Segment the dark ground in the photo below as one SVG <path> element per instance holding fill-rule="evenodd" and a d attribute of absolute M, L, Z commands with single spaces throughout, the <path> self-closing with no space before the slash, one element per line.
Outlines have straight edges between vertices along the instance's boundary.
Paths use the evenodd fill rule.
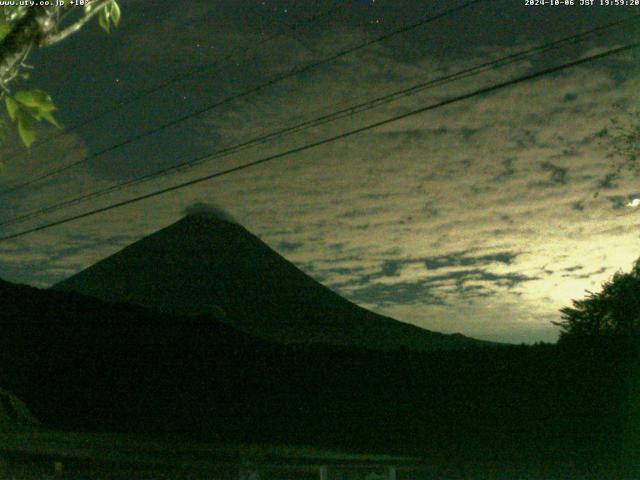
<path fill-rule="evenodd" d="M 20 397 L 47 427 L 59 430 L 181 435 L 182 439 L 220 443 L 249 443 L 301 445 L 344 451 L 410 455 L 427 459 L 429 464 L 453 471 L 451 478 L 471 478 L 464 471 L 483 470 L 483 478 L 500 478 L 504 471 L 528 472 L 532 478 L 640 478 L 640 354 L 637 339 L 584 342 L 573 344 L 477 348 L 448 352 L 416 353 L 408 351 L 380 352 L 321 346 L 289 347 L 257 340 L 207 317 L 173 317 L 130 306 L 98 303 L 91 298 L 51 291 L 45 299 L 33 289 L 4 285 L 0 292 L 2 299 L 0 347 L 0 385 Z"/>

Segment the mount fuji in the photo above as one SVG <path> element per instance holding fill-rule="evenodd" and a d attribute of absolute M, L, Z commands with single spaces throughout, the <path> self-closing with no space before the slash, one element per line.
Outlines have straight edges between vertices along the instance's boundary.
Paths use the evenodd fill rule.
<path fill-rule="evenodd" d="M 200 210 L 189 214 L 177 222 L 134 243 L 53 287 L 58 290 L 74 291 L 110 302 L 124 302 L 137 304 L 175 315 L 192 315 L 209 314 L 241 330 L 262 338 L 287 344 L 324 344 L 383 350 L 406 349 L 424 351 L 451 349 L 479 346 L 486 343 L 458 334 L 443 334 L 422 329 L 364 309 L 345 299 L 313 279 L 277 253 L 253 234 L 224 214 L 211 210 Z"/>

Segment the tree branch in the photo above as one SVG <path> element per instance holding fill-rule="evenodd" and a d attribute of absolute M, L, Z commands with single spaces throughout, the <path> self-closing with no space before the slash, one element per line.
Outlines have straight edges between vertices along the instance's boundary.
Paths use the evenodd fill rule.
<path fill-rule="evenodd" d="M 50 34 L 41 40 L 40 45 L 43 46 L 50 46 L 63 40 L 78 31 L 113 0 L 99 0 L 94 8 L 88 13 L 84 14 L 82 18 L 81 18 L 71 25 L 59 32 Z"/>
<path fill-rule="evenodd" d="M 55 22 L 54 17 L 57 7 L 39 7 L 31 6 L 24 16 L 17 22 L 11 30 L 0 43 L 0 85 L 5 88 L 15 72 L 20 66 L 25 57 L 32 48 L 39 45 L 55 27 Z"/>

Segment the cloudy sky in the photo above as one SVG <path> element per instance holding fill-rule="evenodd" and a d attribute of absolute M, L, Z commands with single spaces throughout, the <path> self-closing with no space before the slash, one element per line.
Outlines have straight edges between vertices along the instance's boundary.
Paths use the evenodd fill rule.
<path fill-rule="evenodd" d="M 223 177 L 91 217 L 0 243 L 0 278 L 46 287 L 71 275 L 132 242 L 179 219 L 186 207 L 196 202 L 214 203 L 310 275 L 361 306 L 429 329 L 509 342 L 554 341 L 559 309 L 597 287 L 619 269 L 628 270 L 640 253 L 640 212 L 624 206 L 640 192 L 640 178 L 630 173 L 607 182 L 615 162 L 611 120 L 630 126 L 637 103 L 639 54 L 631 51 L 440 108 Z M 64 136 L 44 128 L 40 137 L 56 137 L 28 154 L 15 155 L 15 139 L 10 135 L 2 152 L 1 191 L 193 112 L 220 103 L 204 113 L 0 197 L 0 233 L 6 235 L 301 146 L 513 78 L 631 42 L 638 35 L 638 19 L 582 41 L 395 100 L 374 108 L 182 169 L 176 173 L 18 223 L 1 224 L 20 215 L 124 182 L 339 110 L 602 25 L 630 18 L 639 12 L 627 7 L 528 7 L 518 0 L 483 0 L 447 16 L 324 63 L 335 54 L 466 2 L 399 0 L 207 1 L 122 1 L 123 25 L 109 36 L 94 25 L 61 45 L 35 53 L 32 84 L 51 93 L 60 109 L 59 118 L 67 128 L 110 110 L 106 115 Z M 293 76 L 288 73 L 314 63 L 323 63 Z M 128 99 L 165 84 L 134 103 Z M 258 90 L 231 101 L 220 101 L 250 90 Z M 281 75 L 289 78 L 255 89 Z"/>

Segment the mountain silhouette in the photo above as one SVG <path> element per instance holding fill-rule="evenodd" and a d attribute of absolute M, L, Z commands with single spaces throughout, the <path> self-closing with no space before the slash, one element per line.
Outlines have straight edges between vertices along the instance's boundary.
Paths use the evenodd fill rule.
<path fill-rule="evenodd" d="M 0 280 L 0 386 L 24 401 L 33 415 L 46 425 L 66 429 L 156 431 L 166 428 L 174 430 L 197 430 L 200 424 L 209 426 L 213 432 L 225 430 L 225 418 L 237 420 L 233 412 L 243 409 L 238 404 L 240 394 L 235 390 L 236 378 L 242 379 L 245 371 L 252 371 L 257 362 L 251 362 L 254 352 L 273 351 L 271 346 L 209 316 L 176 317 L 126 303 L 111 303 L 77 293 L 37 289 Z M 14 418 L 19 412 L 24 424 L 29 415 L 14 398 L 0 389 L 0 429 L 5 423 L 3 416 Z M 219 421 L 216 412 L 227 414 Z"/>
<path fill-rule="evenodd" d="M 423 351 L 466 347 L 485 343 L 459 334 L 448 335 L 429 331 L 371 312 L 352 303 L 316 281 L 289 262 L 244 228 L 227 217 L 214 212 L 196 211 L 177 222 L 140 240 L 53 287 L 59 290 L 73 291 L 99 298 L 106 301 L 134 303 L 172 314 L 183 315 L 211 314 L 241 330 L 263 338 L 283 343 L 340 345 L 383 350 L 405 348 Z"/>

